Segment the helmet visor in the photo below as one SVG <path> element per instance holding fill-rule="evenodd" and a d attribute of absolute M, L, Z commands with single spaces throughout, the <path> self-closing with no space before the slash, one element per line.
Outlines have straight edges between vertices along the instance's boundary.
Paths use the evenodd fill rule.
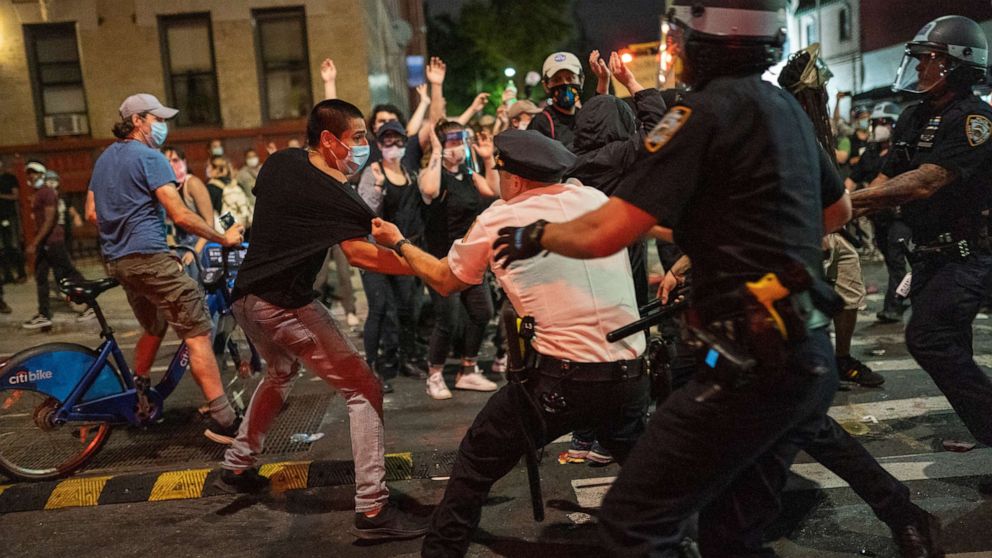
<path fill-rule="evenodd" d="M 667 89 L 686 88 L 685 77 L 685 29 L 674 17 L 674 13 L 670 12 L 668 16 L 662 18 L 661 29 L 661 37 L 659 53 L 659 88 L 663 90 Z"/>
<path fill-rule="evenodd" d="M 912 93 L 926 93 L 932 90 L 945 80 L 949 69 L 947 54 L 925 46 L 909 44 L 906 49 L 892 87 L 892 91 L 902 91 Z"/>

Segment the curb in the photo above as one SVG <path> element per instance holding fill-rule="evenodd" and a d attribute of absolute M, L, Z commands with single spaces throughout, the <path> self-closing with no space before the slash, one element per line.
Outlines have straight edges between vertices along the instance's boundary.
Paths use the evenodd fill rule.
<path fill-rule="evenodd" d="M 0 485 L 0 514 L 127 503 L 196 499 L 229 494 L 214 487 L 213 483 L 219 474 L 220 468 L 200 468 L 147 473 L 128 473 L 117 475 L 82 476 L 56 481 Z M 272 492 L 354 484 L 354 461 L 329 461 L 288 461 L 260 464 L 260 473 L 270 479 Z M 455 452 L 442 452 L 419 453 L 405 452 L 385 455 L 386 478 L 389 482 L 447 477 L 454 461 Z"/>

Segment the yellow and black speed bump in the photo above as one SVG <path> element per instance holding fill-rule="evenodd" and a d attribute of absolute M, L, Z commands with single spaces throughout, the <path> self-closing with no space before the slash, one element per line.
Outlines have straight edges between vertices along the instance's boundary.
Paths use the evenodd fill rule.
<path fill-rule="evenodd" d="M 109 474 L 96 476 L 78 476 L 59 481 L 0 485 L 0 513 L 6 513 L 126 503 L 151 502 L 201 498 L 225 494 L 212 486 L 219 469 L 199 468 L 150 473 Z M 312 488 L 354 484 L 354 464 L 350 461 L 287 461 L 260 465 L 260 473 L 270 479 L 272 492 Z M 409 453 L 386 454 L 386 481 L 397 481 L 448 476 L 454 460 L 454 453 L 413 454 Z"/>

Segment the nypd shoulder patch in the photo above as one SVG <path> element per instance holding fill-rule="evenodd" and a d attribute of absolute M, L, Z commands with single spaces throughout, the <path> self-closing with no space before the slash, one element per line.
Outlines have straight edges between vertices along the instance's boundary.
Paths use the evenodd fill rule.
<path fill-rule="evenodd" d="M 684 125 L 692 114 L 692 109 L 684 106 L 676 106 L 669 110 L 662 119 L 646 136 L 644 141 L 645 147 L 650 153 L 655 153 L 665 146 Z"/>
<path fill-rule="evenodd" d="M 966 133 L 968 138 L 969 144 L 973 147 L 981 145 L 987 142 L 992 134 L 992 122 L 984 116 L 978 115 L 969 115 L 966 120 Z"/>

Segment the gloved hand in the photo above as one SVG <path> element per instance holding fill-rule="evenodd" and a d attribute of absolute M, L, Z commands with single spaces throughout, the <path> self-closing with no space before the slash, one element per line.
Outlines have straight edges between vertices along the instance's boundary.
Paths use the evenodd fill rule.
<path fill-rule="evenodd" d="M 515 261 L 534 257 L 542 252 L 541 240 L 547 221 L 539 220 L 524 227 L 504 227 L 498 231 L 498 237 L 492 245 L 495 252 L 495 261 L 505 268 Z"/>

